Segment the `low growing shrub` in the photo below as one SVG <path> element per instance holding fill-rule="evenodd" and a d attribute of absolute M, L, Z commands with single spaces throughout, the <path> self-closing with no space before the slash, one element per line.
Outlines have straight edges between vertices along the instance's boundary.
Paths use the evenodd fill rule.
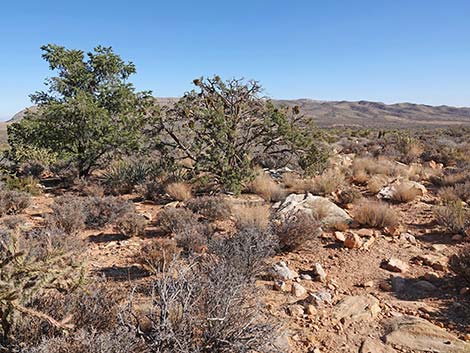
<path fill-rule="evenodd" d="M 461 233 L 465 234 L 465 230 L 468 228 L 470 220 L 470 215 L 469 211 L 465 208 L 460 200 L 452 202 L 449 202 L 445 205 L 436 207 L 435 211 L 436 221 L 450 233 Z"/>
<path fill-rule="evenodd" d="M 174 182 L 167 185 L 166 184 L 165 190 L 168 195 L 174 200 L 179 201 L 185 201 L 191 198 L 192 196 L 191 186 L 187 183 L 183 182 Z"/>
<path fill-rule="evenodd" d="M 30 205 L 31 199 L 30 195 L 24 192 L 5 190 L 0 190 L 0 216 L 16 214 L 20 213 Z"/>
<path fill-rule="evenodd" d="M 231 204 L 227 199 L 222 196 L 203 196 L 199 197 L 193 198 L 187 201 L 186 205 L 190 210 L 211 220 L 222 220 L 226 219 L 230 217 L 231 211 Z"/>
<path fill-rule="evenodd" d="M 364 199 L 357 204 L 354 210 L 354 219 L 362 225 L 375 228 L 396 227 L 399 223 L 399 219 L 397 213 L 389 206 L 383 202 L 374 200 L 370 200 Z"/>
<path fill-rule="evenodd" d="M 169 239 L 156 239 L 149 244 L 148 244 L 143 247 L 137 257 L 137 262 L 141 265 L 143 269 L 153 274 L 166 270 L 170 263 L 174 262 L 180 255 L 182 249 L 178 247 L 175 240 Z"/>
<path fill-rule="evenodd" d="M 139 236 L 142 236 L 145 232 L 146 227 L 148 223 L 147 219 L 142 215 L 139 214 L 134 211 L 130 211 L 132 212 L 127 212 L 123 215 L 119 217 L 116 223 L 116 229 L 123 235 L 128 238 Z"/>
<path fill-rule="evenodd" d="M 48 228 L 56 228 L 68 234 L 76 234 L 85 228 L 85 221 L 86 217 L 83 200 L 73 196 L 63 196 L 54 199 L 54 203 L 51 205 L 52 213 L 46 215 L 46 224 Z"/>
<path fill-rule="evenodd" d="M 280 249 L 286 251 L 290 251 L 298 249 L 304 245 L 308 241 L 316 238 L 321 232 L 321 223 L 314 217 L 312 215 L 305 212 L 299 212 L 291 215 L 278 224 L 275 228 L 275 233 L 279 239 Z"/>
<path fill-rule="evenodd" d="M 451 270 L 459 276 L 463 278 L 467 283 L 470 283 L 470 246 L 467 246 L 461 250 L 457 253 L 450 257 L 449 262 L 449 266 Z"/>
<path fill-rule="evenodd" d="M 91 197 L 85 200 L 84 207 L 86 216 L 85 223 L 87 227 L 96 229 L 101 228 L 116 221 L 118 219 L 127 213 L 134 211 L 134 206 L 130 203 L 113 196 L 108 196 L 104 197 Z"/>

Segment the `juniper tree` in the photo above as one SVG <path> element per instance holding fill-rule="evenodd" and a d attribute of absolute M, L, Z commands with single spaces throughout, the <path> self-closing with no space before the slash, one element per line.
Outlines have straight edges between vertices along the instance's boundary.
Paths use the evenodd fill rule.
<path fill-rule="evenodd" d="M 42 57 L 48 62 L 50 67 L 57 75 L 46 80 L 47 90 L 38 92 L 30 96 L 33 103 L 37 105 L 39 109 L 29 111 L 21 121 L 11 124 L 8 128 L 9 143 L 14 154 L 15 150 L 25 146 L 44 148 L 76 163 L 80 176 L 87 176 L 93 168 L 97 166 L 104 157 L 112 153 L 129 151 L 138 148 L 146 109 L 154 105 L 150 92 L 136 92 L 134 87 L 127 79 L 137 71 L 133 63 L 124 61 L 109 47 L 98 46 L 93 51 L 86 54 L 82 51 L 51 44 L 42 47 L 43 53 Z"/>

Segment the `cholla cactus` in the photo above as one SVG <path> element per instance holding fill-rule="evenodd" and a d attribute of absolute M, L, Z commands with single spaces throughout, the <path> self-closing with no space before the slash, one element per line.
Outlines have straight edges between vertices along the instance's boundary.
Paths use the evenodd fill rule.
<path fill-rule="evenodd" d="M 59 321 L 44 313 L 39 312 L 28 306 L 34 298 L 48 290 L 70 291 L 74 289 L 84 281 L 84 266 L 76 262 L 76 257 L 58 242 L 46 235 L 39 238 L 27 238 L 17 230 L 10 232 L 2 231 L 0 236 L 0 325 L 2 332 L 2 342 L 7 343 L 10 339 L 10 331 L 15 320 L 20 315 L 32 315 L 48 322 L 52 325 L 62 329 L 69 329 L 73 327 L 70 322 L 71 317 Z"/>

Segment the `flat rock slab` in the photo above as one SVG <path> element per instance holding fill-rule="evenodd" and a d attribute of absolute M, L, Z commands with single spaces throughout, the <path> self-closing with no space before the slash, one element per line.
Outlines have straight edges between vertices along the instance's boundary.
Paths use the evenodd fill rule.
<path fill-rule="evenodd" d="M 409 316 L 403 316 L 390 319 L 385 322 L 385 326 L 388 332 L 385 336 L 385 342 L 389 345 L 402 347 L 419 352 L 448 353 L 465 353 L 470 352 L 470 345 L 428 321 L 420 318 Z"/>
<path fill-rule="evenodd" d="M 361 346 L 359 353 L 393 353 L 398 352 L 390 346 L 386 346 L 381 340 L 377 339 L 368 338 L 366 339 L 365 339 Z"/>
<path fill-rule="evenodd" d="M 379 301 L 374 297 L 370 295 L 366 295 L 362 296 L 349 296 L 345 298 L 336 304 L 333 311 L 333 316 L 335 320 L 340 321 L 347 323 L 361 321 L 367 321 L 371 320 L 376 317 L 381 310 L 379 305 Z"/>

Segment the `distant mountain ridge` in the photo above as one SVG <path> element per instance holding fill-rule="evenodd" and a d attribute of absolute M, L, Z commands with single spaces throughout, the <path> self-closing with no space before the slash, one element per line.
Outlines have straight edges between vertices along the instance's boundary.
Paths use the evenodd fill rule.
<path fill-rule="evenodd" d="M 323 101 L 308 99 L 297 99 L 291 100 L 279 99 L 273 101 L 276 105 L 299 106 L 303 114 L 312 118 L 319 127 L 345 127 L 398 128 L 459 126 L 458 125 L 470 126 L 470 107 L 434 106 L 422 104 L 406 103 L 389 104 L 367 101 Z M 158 103 L 164 105 L 172 105 L 178 98 L 155 98 Z M 24 116 L 26 108 L 13 116 L 8 122 L 20 121 Z"/>

